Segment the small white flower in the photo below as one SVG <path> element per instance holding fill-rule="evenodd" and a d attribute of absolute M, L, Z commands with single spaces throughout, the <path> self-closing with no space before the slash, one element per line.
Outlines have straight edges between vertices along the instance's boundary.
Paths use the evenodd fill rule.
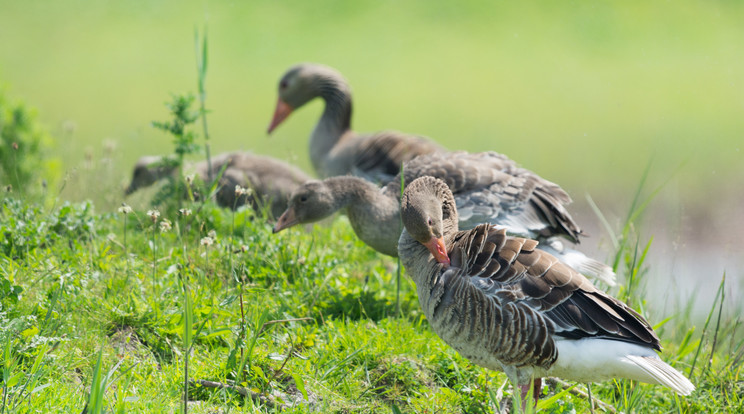
<path fill-rule="evenodd" d="M 151 219 L 154 224 L 155 223 L 160 215 L 160 212 L 156 209 L 152 209 L 154 210 L 149 210 L 148 209 L 147 214 Z"/>
<path fill-rule="evenodd" d="M 239 186 L 241 185 L 236 185 L 235 188 L 235 195 L 238 196 L 245 195 L 249 195 L 253 192 L 252 191 L 250 188 L 246 188 Z"/>
<path fill-rule="evenodd" d="M 187 208 L 182 208 L 184 209 L 180 209 L 179 212 L 182 216 L 189 216 L 192 214 L 192 210 Z"/>
<path fill-rule="evenodd" d="M 125 214 L 129 214 L 133 212 L 133 209 L 125 203 L 122 203 L 122 206 L 118 208 L 118 212 L 127 215 Z"/>
<path fill-rule="evenodd" d="M 214 241 L 215 240 L 210 237 L 203 237 L 201 240 L 201 245 L 207 246 L 207 247 L 212 245 Z"/>
<path fill-rule="evenodd" d="M 159 225 L 161 233 L 162 232 L 167 232 L 171 230 L 172 226 L 172 225 L 171 221 L 166 218 L 161 221 Z"/>
<path fill-rule="evenodd" d="M 187 184 L 190 185 L 191 185 L 195 177 L 195 174 L 189 174 L 184 177 Z"/>
<path fill-rule="evenodd" d="M 214 229 L 212 230 L 211 230 L 207 233 L 208 237 L 213 238 L 211 239 L 216 239 L 217 237 L 216 231 Z"/>
<path fill-rule="evenodd" d="M 248 251 L 249 247 L 246 245 L 241 245 L 240 250 L 243 253 L 247 251 Z"/>

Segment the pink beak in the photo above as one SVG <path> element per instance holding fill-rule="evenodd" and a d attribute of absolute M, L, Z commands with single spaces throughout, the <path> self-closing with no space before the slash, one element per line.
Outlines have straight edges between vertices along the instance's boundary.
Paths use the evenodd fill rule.
<path fill-rule="evenodd" d="M 279 218 L 276 223 L 273 229 L 273 233 L 276 233 L 293 226 L 299 223 L 295 216 L 294 210 L 288 208 Z"/>
<path fill-rule="evenodd" d="M 291 114 L 294 109 L 280 98 L 277 101 L 277 103 L 274 115 L 267 132 L 269 134 Z"/>
<path fill-rule="evenodd" d="M 450 266 L 450 260 L 448 256 L 446 248 L 443 237 L 438 238 L 432 237 L 429 242 L 424 244 L 432 254 L 437 261 L 438 262 L 444 265 L 445 268 Z"/>

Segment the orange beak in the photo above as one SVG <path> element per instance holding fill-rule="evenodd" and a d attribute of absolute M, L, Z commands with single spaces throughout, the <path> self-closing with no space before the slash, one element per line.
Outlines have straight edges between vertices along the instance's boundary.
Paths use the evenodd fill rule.
<path fill-rule="evenodd" d="M 443 237 L 438 238 L 432 237 L 429 242 L 424 244 L 432 254 L 437 261 L 438 262 L 444 265 L 445 268 L 450 266 L 450 260 L 448 256 L 446 248 Z"/>
<path fill-rule="evenodd" d="M 292 208 L 288 208 L 279 218 L 273 229 L 274 234 L 279 232 L 285 229 L 293 226 L 299 223 L 297 219 L 296 219 L 294 211 Z"/>
<path fill-rule="evenodd" d="M 268 128 L 267 133 L 269 134 L 291 114 L 294 108 L 285 102 L 280 98 L 278 98 L 276 107 L 274 115 L 272 120 Z"/>

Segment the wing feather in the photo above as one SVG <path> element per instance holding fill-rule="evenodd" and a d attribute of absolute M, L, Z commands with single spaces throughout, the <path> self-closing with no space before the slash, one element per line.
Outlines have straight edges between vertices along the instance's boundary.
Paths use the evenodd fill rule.
<path fill-rule="evenodd" d="M 451 253 L 451 266 L 447 273 L 467 281 L 468 289 L 475 289 L 491 300 L 481 300 L 480 306 L 488 306 L 494 308 L 488 312 L 500 312 L 510 316 L 502 318 L 500 334 L 511 338 L 506 339 L 495 335 L 492 339 L 502 347 L 512 340 L 511 352 L 527 352 L 529 356 L 511 356 L 525 363 L 543 365 L 553 358 L 555 350 L 553 334 L 569 338 L 599 337 L 620 340 L 660 349 L 658 338 L 646 320 L 626 305 L 595 288 L 584 276 L 560 262 L 553 256 L 536 248 L 537 241 L 507 236 L 505 229 L 498 229 L 489 225 L 481 225 L 471 230 L 458 233 L 449 249 Z M 469 304 L 466 312 L 472 317 L 477 316 L 472 309 L 477 304 Z M 472 297 L 459 293 L 454 296 Z"/>
<path fill-rule="evenodd" d="M 528 170 L 518 167 L 516 163 L 504 155 L 493 152 L 472 153 L 462 152 L 451 153 L 434 153 L 416 157 L 405 163 L 403 174 L 404 182 L 409 183 L 421 176 L 432 176 L 443 180 L 454 194 L 460 219 L 460 228 L 467 229 L 483 223 L 490 223 L 507 227 L 510 233 L 526 237 L 533 238 L 561 235 L 577 243 L 582 232 L 564 206 L 571 202 L 570 196 L 557 185 Z M 400 174 L 387 183 L 386 190 L 395 195 L 400 194 Z M 400 164 L 395 164 L 396 172 Z"/>

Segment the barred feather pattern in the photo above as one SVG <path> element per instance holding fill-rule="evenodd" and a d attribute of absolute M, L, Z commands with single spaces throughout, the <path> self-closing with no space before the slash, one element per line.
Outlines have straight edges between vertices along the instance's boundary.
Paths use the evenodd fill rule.
<path fill-rule="evenodd" d="M 659 338 L 645 319 L 623 303 L 594 287 L 585 277 L 546 252 L 536 249 L 538 241 L 506 235 L 506 231 L 486 224 L 467 231 L 457 231 L 458 219 L 453 197 L 444 181 L 424 176 L 406 187 L 401 204 L 401 212 L 405 229 L 400 237 L 399 252 L 402 262 L 416 284 L 420 304 L 433 330 L 447 343 L 471 361 L 487 368 L 503 370 L 515 384 L 526 384 L 533 378 L 550 374 L 554 370 L 568 379 L 585 380 L 601 380 L 618 376 L 666 385 L 683 394 L 688 394 L 695 388 L 685 377 L 658 359 L 653 350 L 660 350 Z M 565 358 L 581 358 L 581 352 L 574 351 L 588 344 L 588 350 L 601 356 L 591 370 L 576 371 L 571 369 L 572 361 L 564 359 L 559 365 L 561 347 L 572 353 Z M 448 268 L 438 263 L 424 245 L 427 240 L 443 235 L 450 262 Z M 607 357 L 601 352 L 605 347 L 613 349 Z M 613 353 L 631 352 L 616 357 Z"/>

